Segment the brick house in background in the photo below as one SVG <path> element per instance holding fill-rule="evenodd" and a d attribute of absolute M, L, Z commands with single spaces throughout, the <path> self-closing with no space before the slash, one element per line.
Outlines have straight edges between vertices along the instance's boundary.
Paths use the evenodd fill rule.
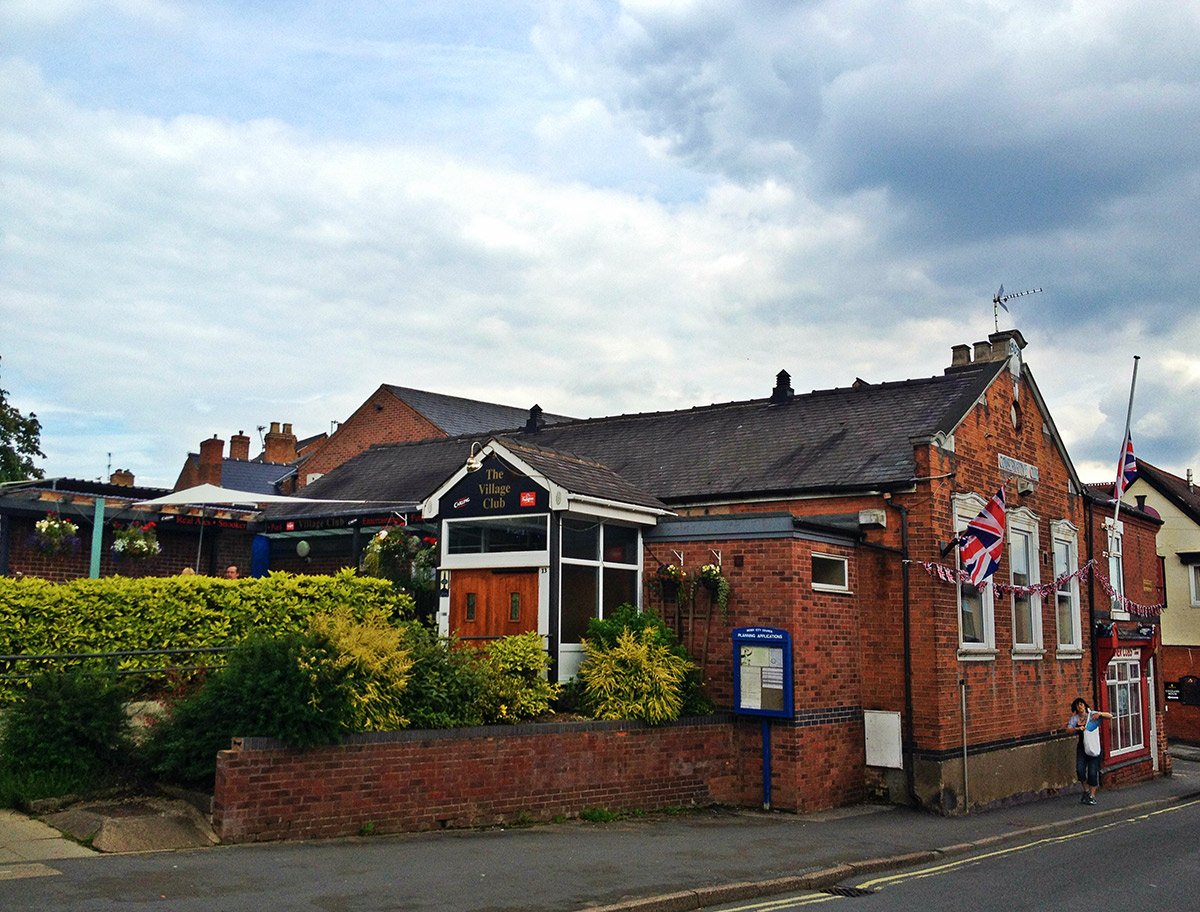
<path fill-rule="evenodd" d="M 262 515 L 274 566 L 288 567 L 300 538 L 316 568 L 335 569 L 336 550 L 308 549 L 308 539 L 366 541 L 361 529 L 396 521 L 440 534 L 438 622 L 444 631 L 479 640 L 533 628 L 545 637 L 558 680 L 579 668 L 586 621 L 629 600 L 664 612 L 701 663 L 708 692 L 726 709 L 732 701 L 731 632 L 740 626 L 783 628 L 792 636 L 795 717 L 774 727 L 772 770 L 775 806 L 805 811 L 861 800 L 871 793 L 949 813 L 1066 787 L 1074 780 L 1074 739 L 1061 736 L 1070 701 L 1078 694 L 1115 713 L 1103 767 L 1111 781 L 1144 778 L 1167 766 L 1156 672 L 1157 618 L 1140 597 L 1153 573 L 1155 517 L 1123 504 L 1115 548 L 1102 540 L 1106 502 L 1081 484 L 1024 358 L 1021 333 L 1007 330 L 973 346 L 954 346 L 951 366 L 938 377 L 795 394 L 784 371 L 768 398 L 684 410 L 545 424 L 532 414 L 523 431 L 480 440 L 472 434 L 418 443 L 373 446 L 310 484 L 312 498 L 392 502 L 390 515 L 370 506 L 273 506 Z M 1003 484 L 1009 503 L 1006 547 L 993 585 L 979 591 L 960 579 L 952 541 Z M 723 613 L 704 590 L 672 600 L 654 581 L 655 567 L 674 562 L 693 575 L 702 564 L 719 563 L 734 593 Z M 759 748 L 759 727 L 735 724 L 742 753 L 752 758 Z M 745 780 L 731 781 L 725 800 L 753 805 L 756 796 Z"/>
<path fill-rule="evenodd" d="M 1127 494 L 1161 517 L 1163 523 L 1157 542 L 1167 608 L 1162 621 L 1162 676 L 1167 688 L 1168 712 L 1166 718 L 1167 735 L 1172 739 L 1200 745 L 1200 493 L 1189 470 L 1186 478 L 1180 478 L 1139 458 L 1137 478 Z"/>
<path fill-rule="evenodd" d="M 387 384 L 383 384 L 344 422 L 340 423 L 332 433 L 301 454 L 294 488 L 300 489 L 374 444 L 408 442 L 490 432 L 523 426 L 529 413 L 524 409 Z M 549 424 L 571 419 L 564 416 L 542 414 L 542 419 Z"/>
<path fill-rule="evenodd" d="M 321 434 L 298 441 L 290 423 L 271 422 L 263 441 L 263 450 L 257 457 L 249 458 L 250 438 L 240 430 L 230 438 L 229 456 L 224 455 L 224 441 L 215 435 L 201 442 L 197 453 L 188 453 L 173 490 L 182 490 L 202 484 L 211 484 L 235 490 L 266 494 L 283 493 L 291 488 L 298 464 L 323 444 L 328 435 Z"/>

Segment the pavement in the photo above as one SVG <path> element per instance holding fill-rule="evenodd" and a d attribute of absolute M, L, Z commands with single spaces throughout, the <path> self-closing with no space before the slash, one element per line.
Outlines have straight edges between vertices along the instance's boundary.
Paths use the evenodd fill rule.
<path fill-rule="evenodd" d="M 805 815 L 719 808 L 676 814 L 623 819 L 607 824 L 571 823 L 321 841 L 302 844 L 310 866 L 328 854 L 330 864 L 381 867 L 401 861 L 420 871 L 472 871 L 477 878 L 466 898 L 449 908 L 509 908 L 586 909 L 590 912 L 673 912 L 796 891 L 825 889 L 868 872 L 931 862 L 1008 842 L 1042 838 L 1073 827 L 1145 814 L 1165 806 L 1200 799 L 1200 748 L 1172 746 L 1173 775 L 1121 788 L 1101 789 L 1096 807 L 1080 805 L 1078 789 L 1038 800 L 951 818 L 903 807 L 859 805 Z M 212 874 L 241 867 L 259 871 L 268 845 L 196 847 L 210 844 L 201 827 L 184 846 L 167 841 L 155 848 L 134 837 L 121 848 L 119 820 L 141 820 L 128 831 L 166 840 L 179 836 L 178 828 L 145 823 L 149 817 L 169 818 L 180 802 L 167 802 L 161 808 L 142 798 L 131 808 L 73 808 L 39 819 L 12 811 L 0 811 L 0 881 L 48 876 L 67 870 L 76 881 L 94 876 L 98 886 L 112 868 L 102 858 L 140 858 L 139 866 L 206 867 Z M 537 903 L 510 905 L 523 892 L 529 901 L 529 870 L 514 864 L 514 857 L 536 860 Z M 45 821 L 53 819 L 93 835 L 73 839 Z M 115 827 L 108 852 L 97 851 L 96 839 L 105 826 Z M 427 890 L 453 890 L 441 876 Z"/>

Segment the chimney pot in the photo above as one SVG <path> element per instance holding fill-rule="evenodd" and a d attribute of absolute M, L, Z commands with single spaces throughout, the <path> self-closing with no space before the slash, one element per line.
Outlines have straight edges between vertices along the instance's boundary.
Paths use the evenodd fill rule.
<path fill-rule="evenodd" d="M 280 433 L 280 422 L 274 421 L 270 423 L 270 428 L 269 433 L 274 434 Z"/>
<path fill-rule="evenodd" d="M 952 346 L 952 367 L 967 365 L 971 363 L 971 350 L 969 345 L 962 344 Z"/>
<path fill-rule="evenodd" d="M 974 343 L 974 362 L 984 362 L 992 360 L 992 346 L 990 341 L 979 341 Z"/>
<path fill-rule="evenodd" d="M 770 396 L 770 401 L 774 403 L 783 402 L 793 398 L 794 392 L 790 384 L 790 376 L 786 370 L 781 370 L 776 376 L 776 384 Z"/>

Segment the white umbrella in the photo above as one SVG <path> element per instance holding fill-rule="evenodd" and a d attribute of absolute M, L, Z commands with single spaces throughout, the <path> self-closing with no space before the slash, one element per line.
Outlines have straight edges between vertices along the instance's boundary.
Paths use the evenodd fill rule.
<path fill-rule="evenodd" d="M 154 499 L 138 502 L 136 506 L 197 505 L 233 505 L 252 506 L 265 503 L 362 503 L 366 501 L 328 500 L 234 490 L 207 483 L 170 493 Z"/>
<path fill-rule="evenodd" d="M 174 492 L 154 499 L 138 502 L 136 506 L 148 506 L 152 507 L 176 505 L 181 506 L 239 506 L 254 509 L 258 504 L 271 503 L 364 503 L 362 501 L 328 500 L 233 490 L 208 483 Z M 199 572 L 199 567 L 203 541 L 204 525 L 201 521 L 195 569 Z"/>

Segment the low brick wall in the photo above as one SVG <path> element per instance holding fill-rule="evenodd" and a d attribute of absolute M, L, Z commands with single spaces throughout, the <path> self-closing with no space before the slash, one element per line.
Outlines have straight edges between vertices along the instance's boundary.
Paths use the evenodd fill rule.
<path fill-rule="evenodd" d="M 408 731 L 355 736 L 343 744 L 300 751 L 263 738 L 235 739 L 232 748 L 218 754 L 213 810 L 214 827 L 222 841 L 230 843 L 356 835 L 368 827 L 374 834 L 486 825 L 578 815 L 584 809 L 649 810 L 735 801 L 746 793 L 735 763 L 736 726 L 726 716 L 711 716 L 654 727 L 628 722 L 547 723 L 438 731 Z"/>

